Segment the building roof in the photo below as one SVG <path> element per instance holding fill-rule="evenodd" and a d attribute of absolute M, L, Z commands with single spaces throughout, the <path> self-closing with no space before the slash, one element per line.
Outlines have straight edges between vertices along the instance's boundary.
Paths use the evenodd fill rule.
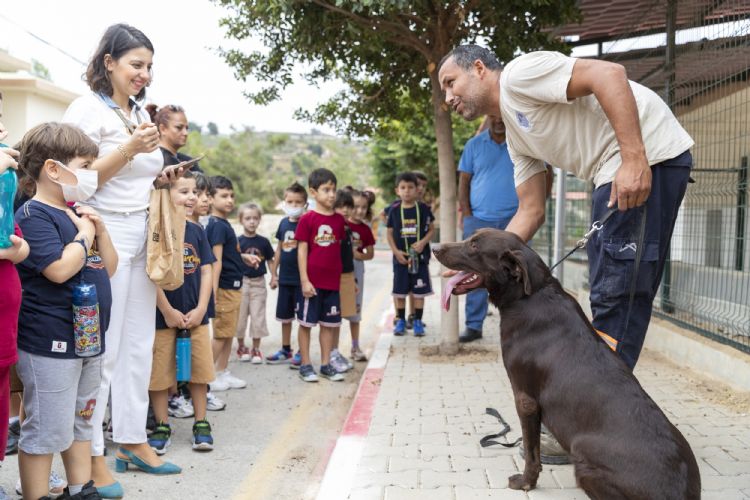
<path fill-rule="evenodd" d="M 583 17 L 581 23 L 573 23 L 554 28 L 553 33 L 558 36 L 579 36 L 578 40 L 571 43 L 578 45 L 596 43 L 625 37 L 636 36 L 665 31 L 667 8 L 667 0 L 579 0 L 578 5 Z M 750 0 L 678 0 L 677 5 L 677 29 L 737 20 L 750 17 Z"/>
<path fill-rule="evenodd" d="M 16 73 L 6 73 L 0 72 L 0 87 L 6 90 L 19 90 L 42 96 L 62 103 L 67 105 L 77 98 L 78 94 L 69 91 L 57 86 L 53 83 L 34 76 Z"/>

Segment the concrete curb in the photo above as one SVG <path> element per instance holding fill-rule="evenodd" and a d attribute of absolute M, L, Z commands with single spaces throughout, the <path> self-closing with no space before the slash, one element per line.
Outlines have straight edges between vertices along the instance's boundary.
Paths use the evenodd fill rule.
<path fill-rule="evenodd" d="M 374 408 L 378 397 L 393 338 L 392 327 L 393 311 L 389 310 L 384 313 L 378 326 L 380 331 L 377 342 L 363 375 L 340 435 L 329 458 L 317 496 L 317 500 L 345 500 L 349 495 L 353 484 L 369 430 Z"/>

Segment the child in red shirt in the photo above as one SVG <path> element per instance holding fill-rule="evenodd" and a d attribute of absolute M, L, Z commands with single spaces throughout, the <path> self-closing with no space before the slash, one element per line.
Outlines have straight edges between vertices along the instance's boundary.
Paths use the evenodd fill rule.
<path fill-rule="evenodd" d="M 345 378 L 330 365 L 330 357 L 335 329 L 341 324 L 339 287 L 342 270 L 341 249 L 341 242 L 345 236 L 345 219 L 334 211 L 337 179 L 331 170 L 321 168 L 313 171 L 308 178 L 309 193 L 315 199 L 315 207 L 300 218 L 294 237 L 298 242 L 298 258 L 301 286 L 301 294 L 297 302 L 297 315 L 299 323 L 299 342 L 301 357 L 299 375 L 305 382 L 317 382 L 318 378 L 312 366 L 309 353 L 311 328 L 320 323 L 321 374 L 330 380 L 339 381 Z"/>

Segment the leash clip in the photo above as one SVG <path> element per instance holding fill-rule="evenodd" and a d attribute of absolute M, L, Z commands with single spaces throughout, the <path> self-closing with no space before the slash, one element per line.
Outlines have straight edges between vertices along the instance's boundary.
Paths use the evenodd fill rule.
<path fill-rule="evenodd" d="M 595 221 L 592 225 L 591 229 L 577 242 L 576 247 L 579 248 L 584 248 L 589 240 L 594 234 L 595 232 L 600 231 L 603 227 L 603 222 Z"/>

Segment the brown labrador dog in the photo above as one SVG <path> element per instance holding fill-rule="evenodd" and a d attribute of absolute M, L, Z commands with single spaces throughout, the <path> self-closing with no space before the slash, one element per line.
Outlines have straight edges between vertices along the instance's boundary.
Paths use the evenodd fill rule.
<path fill-rule="evenodd" d="M 628 368 L 598 335 L 576 301 L 565 292 L 538 255 L 513 233 L 489 229 L 480 231 L 464 242 L 438 245 L 432 250 L 442 264 L 460 272 L 450 279 L 443 293 L 443 306 L 448 307 L 451 294 L 460 295 L 481 287 L 488 289 L 490 301 L 500 309 L 502 357 L 512 388 L 521 425 L 525 457 L 524 472 L 509 478 L 509 488 L 527 490 L 534 488 L 542 468 L 540 458 L 540 429 L 543 422 L 568 453 L 573 464 L 578 485 L 593 499 L 606 500 L 626 499 L 661 500 L 699 499 L 701 490 L 698 464 L 687 441 L 644 390 Z"/>

